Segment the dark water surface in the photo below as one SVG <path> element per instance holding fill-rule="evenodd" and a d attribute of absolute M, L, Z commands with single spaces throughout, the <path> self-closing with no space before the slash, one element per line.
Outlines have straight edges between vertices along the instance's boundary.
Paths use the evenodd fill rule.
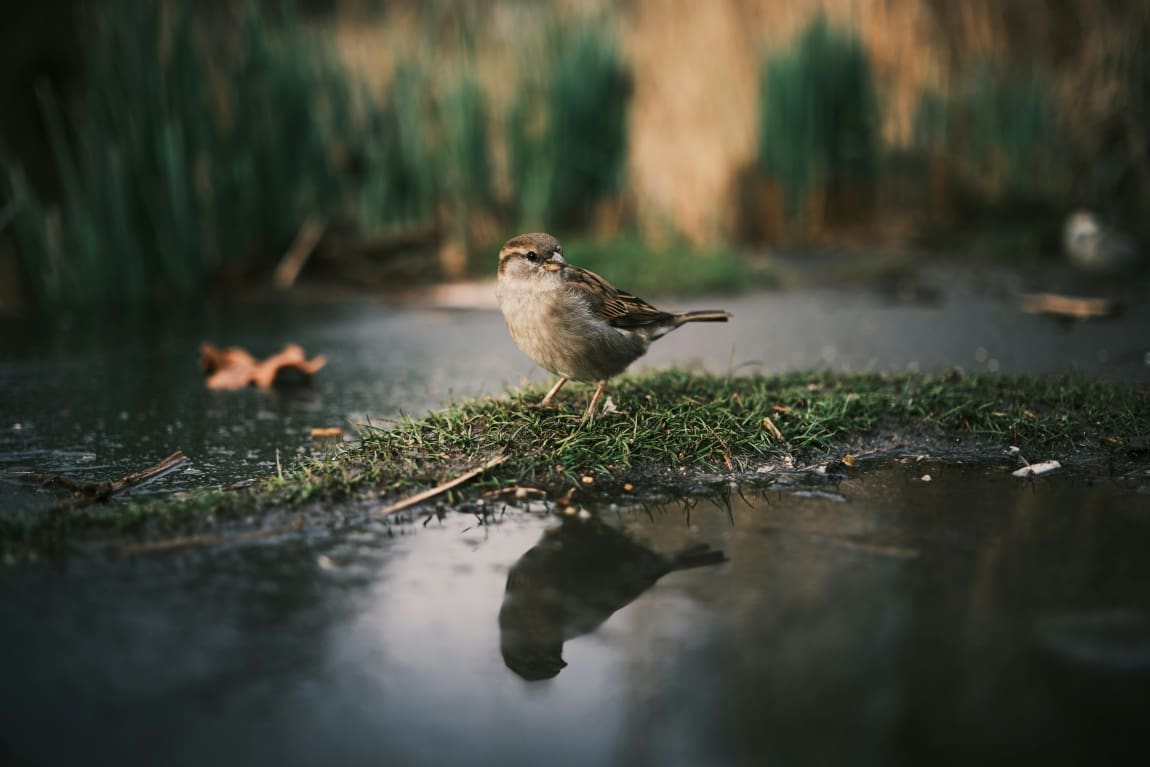
<path fill-rule="evenodd" d="M 1046 763 L 1108 763 L 1117 754 L 1146 756 L 1142 734 L 1150 679 L 1150 503 L 1133 486 L 1059 475 L 1032 482 L 1011 478 L 1004 467 L 896 463 L 864 467 L 850 478 L 816 491 L 774 488 L 692 507 L 598 508 L 572 518 L 512 507 L 482 523 L 460 512 L 429 522 L 376 520 L 269 542 L 109 562 L 85 560 L 9 573 L 0 579 L 0 755 L 6 764 L 537 765 L 962 764 L 1040 759 Z"/>

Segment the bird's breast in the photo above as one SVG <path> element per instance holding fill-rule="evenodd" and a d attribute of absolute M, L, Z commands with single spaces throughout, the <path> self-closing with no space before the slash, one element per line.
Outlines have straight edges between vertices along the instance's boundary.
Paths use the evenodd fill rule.
<path fill-rule="evenodd" d="M 604 380 L 620 373 L 635 359 L 644 353 L 648 345 L 647 339 L 629 331 L 611 326 L 593 312 L 586 302 L 565 288 L 520 290 L 501 285 L 497 293 L 498 302 L 513 340 L 526 355 L 542 367 L 559 376 L 584 381 Z"/>

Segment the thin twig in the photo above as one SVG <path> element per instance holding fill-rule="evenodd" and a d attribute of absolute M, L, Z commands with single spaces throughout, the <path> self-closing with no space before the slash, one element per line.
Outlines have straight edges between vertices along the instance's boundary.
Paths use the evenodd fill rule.
<path fill-rule="evenodd" d="M 126 476 L 110 484 L 108 491 L 109 496 L 135 485 L 140 484 L 172 469 L 188 460 L 181 450 L 177 450 L 153 466 L 143 470 Z"/>
<path fill-rule="evenodd" d="M 474 478 L 486 471 L 505 462 L 509 457 L 506 453 L 491 459 L 481 466 L 471 470 L 449 481 L 437 486 L 415 494 L 384 508 L 379 512 L 379 516 L 386 516 L 410 507 L 441 494 Z"/>
<path fill-rule="evenodd" d="M 72 491 L 75 497 L 57 506 L 56 511 L 82 507 L 93 503 L 107 501 L 114 495 L 132 487 L 139 485 L 175 468 L 188 460 L 182 452 L 178 450 L 154 465 L 111 482 L 95 482 L 80 480 L 60 475 L 28 475 L 46 487 L 62 487 Z"/>

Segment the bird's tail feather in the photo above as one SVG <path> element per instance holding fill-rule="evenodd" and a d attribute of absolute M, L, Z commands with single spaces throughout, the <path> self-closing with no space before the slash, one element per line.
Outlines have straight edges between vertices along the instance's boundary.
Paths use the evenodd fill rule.
<path fill-rule="evenodd" d="M 733 316 L 726 311 L 718 310 L 700 310 L 681 313 L 675 316 L 679 324 L 690 322 L 725 322 Z"/>

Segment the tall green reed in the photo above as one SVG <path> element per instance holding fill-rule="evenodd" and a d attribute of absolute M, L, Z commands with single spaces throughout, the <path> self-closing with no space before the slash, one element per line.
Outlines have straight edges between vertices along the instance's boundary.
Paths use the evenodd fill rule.
<path fill-rule="evenodd" d="M 517 94 L 507 114 L 506 135 L 513 206 L 523 226 L 570 227 L 584 222 L 597 203 L 618 192 L 624 180 L 627 148 L 627 114 L 632 86 L 630 73 L 620 51 L 617 39 L 608 27 L 591 19 L 561 21 L 548 18 L 540 35 L 525 35 Z"/>
<path fill-rule="evenodd" d="M 253 4 L 245 7 L 235 35 L 200 24 L 184 3 L 118 3 L 93 11 L 93 37 L 83 57 L 84 80 L 77 105 L 66 110 L 47 88 L 39 93 L 62 192 L 59 201 L 41 199 L 13 157 L 0 157 L 0 174 L 7 194 L 19 206 L 11 225 L 28 283 L 38 302 L 45 306 L 95 305 L 198 292 L 213 273 L 244 265 L 287 242 L 308 214 L 332 215 L 344 205 L 349 183 L 337 160 L 344 137 L 357 119 L 357 94 L 334 54 L 308 33 L 290 9 L 274 24 Z"/>
<path fill-rule="evenodd" d="M 920 152 L 945 157 L 963 183 L 978 190 L 987 203 L 1034 202 L 1063 203 L 1070 197 L 1072 180 L 1071 149 L 1058 113 L 1052 83 L 1036 71 L 1022 75 L 1001 72 L 989 64 L 982 64 L 959 76 L 949 90 L 924 92 L 920 97 L 914 120 L 913 146 Z"/>
<path fill-rule="evenodd" d="M 868 56 L 859 37 L 852 30 L 835 27 L 820 13 L 789 48 L 767 53 L 762 60 L 759 82 L 758 162 L 761 170 L 781 185 L 789 214 L 802 214 L 811 194 L 818 188 L 827 188 L 846 181 L 870 182 L 878 165 L 879 143 L 879 108 Z"/>

